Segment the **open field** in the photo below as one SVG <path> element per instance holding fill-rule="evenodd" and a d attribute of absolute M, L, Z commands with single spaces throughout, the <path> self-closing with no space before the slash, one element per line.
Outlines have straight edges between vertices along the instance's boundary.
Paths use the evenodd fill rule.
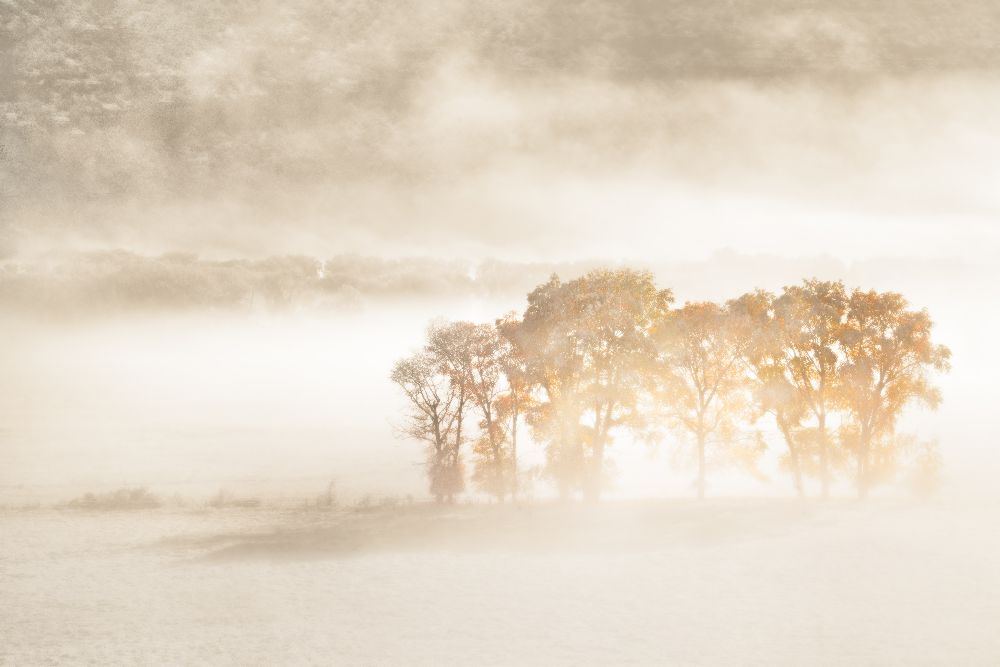
<path fill-rule="evenodd" d="M 43 509 L 2 511 L 0 518 L 0 665 L 113 664 L 557 665 L 562 664 L 781 665 L 993 665 L 1000 660 L 1000 542 L 998 505 L 764 501 L 610 503 L 602 506 L 414 506 L 362 511 L 311 511 L 279 509 L 167 509 L 109 512 Z"/>

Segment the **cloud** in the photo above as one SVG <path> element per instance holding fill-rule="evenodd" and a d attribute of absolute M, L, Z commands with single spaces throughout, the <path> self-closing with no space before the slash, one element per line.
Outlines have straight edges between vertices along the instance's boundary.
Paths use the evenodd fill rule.
<path fill-rule="evenodd" d="M 1000 100 L 994 37 L 1000 18 L 986 1 L 957 7 L 931 0 L 907 5 L 864 5 L 842 0 L 817 8 L 775 3 L 596 1 L 570 7 L 561 2 L 264 3 L 253 10 L 228 3 L 146 3 L 104 12 L 96 5 L 64 3 L 37 10 L 17 0 L 6 5 L 4 62 L 12 74 L 0 88 L 2 217 L 8 245 L 24 256 L 51 249 L 87 250 L 125 247 L 144 253 L 179 251 L 226 256 L 369 254 L 574 259 L 597 253 L 705 256 L 723 244 L 796 255 L 814 251 L 818 237 L 800 231 L 813 220 L 823 220 L 832 252 L 850 257 L 937 252 L 924 233 L 895 233 L 901 224 L 940 231 L 957 220 L 964 230 L 954 242 L 981 248 L 994 239 L 984 226 L 1000 209 L 995 189 L 1000 122 L 990 111 Z M 866 246 L 847 239 L 862 232 L 872 240 Z M 742 230 L 758 226 L 769 238 Z"/>

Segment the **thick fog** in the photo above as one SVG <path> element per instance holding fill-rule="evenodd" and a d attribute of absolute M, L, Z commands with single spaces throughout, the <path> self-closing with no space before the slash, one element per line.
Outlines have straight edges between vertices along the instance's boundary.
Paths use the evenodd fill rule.
<path fill-rule="evenodd" d="M 527 292 L 554 271 L 573 278 L 599 261 L 549 264 L 413 260 L 377 261 L 343 256 L 322 262 L 304 258 L 235 263 L 180 257 L 76 255 L 10 264 L 3 283 L 4 333 L 2 484 L 6 501 L 58 500 L 96 487 L 151 486 L 169 494 L 207 495 L 218 490 L 297 497 L 318 492 L 334 479 L 344 497 L 425 494 L 421 445 L 398 435 L 404 403 L 387 376 L 394 360 L 421 346 L 426 325 L 435 317 L 490 322 L 508 312 L 525 310 Z M 996 318 L 976 296 L 998 283 L 994 266 L 960 260 L 890 259 L 846 263 L 829 257 L 791 259 L 724 251 L 706 260 L 651 264 L 661 285 L 673 288 L 679 301 L 732 298 L 753 287 L 776 289 L 812 275 L 872 288 L 902 290 L 916 308 L 927 308 L 936 321 L 936 335 L 953 349 L 953 371 L 939 379 L 945 402 L 937 412 L 915 406 L 907 412 L 902 430 L 941 444 L 947 494 L 994 495 L 991 471 L 1000 461 L 980 423 L 990 407 L 992 379 L 999 369 L 988 351 Z M 617 468 L 611 494 L 624 497 L 686 496 L 690 493 L 691 466 L 678 465 L 674 437 L 650 445 L 622 434 L 612 453 Z M 722 495 L 789 495 L 791 482 L 772 462 L 763 481 L 720 473 L 713 490 Z M 544 463 L 542 445 L 528 442 L 522 452 L 529 467 Z M 536 492 L 546 498 L 553 490 L 543 476 Z M 780 450 L 780 436 L 770 433 L 770 447 Z"/>
<path fill-rule="evenodd" d="M 1000 4 L 993 1 L 733 0 L 284 0 L 0 0 L 0 665 L 647 665 L 994 665 L 1000 663 L 1000 541 L 996 535 L 1000 455 L 994 427 L 1000 247 Z M 901 295 L 931 318 L 936 369 L 915 392 L 939 407 L 909 403 L 887 437 L 887 477 L 864 501 L 866 477 L 847 464 L 866 436 L 840 405 L 828 424 L 806 418 L 795 431 L 809 456 L 836 439 L 835 480 L 826 497 L 815 467 L 798 497 L 777 416 L 742 413 L 738 435 L 758 446 L 756 465 L 713 460 L 700 490 L 692 434 L 657 411 L 675 401 L 654 372 L 622 390 L 642 410 L 604 417 L 607 452 L 567 493 L 559 471 L 567 427 L 552 376 L 512 334 L 496 347 L 508 392 L 487 405 L 519 428 L 516 440 L 483 413 L 454 435 L 455 460 L 413 412 L 393 364 L 424 349 L 431 323 L 527 318 L 528 294 L 553 276 L 627 276 L 673 304 L 638 327 L 650 342 L 688 302 L 725 302 L 758 288 L 776 292 L 811 278 Z M 595 366 L 593 423 L 570 425 L 580 451 L 598 452 L 602 370 Z M 479 389 L 437 354 L 431 377 L 454 398 Z M 517 373 L 531 377 L 522 414 L 513 406 Z M 914 484 L 912 451 L 924 454 L 928 484 Z M 498 431 L 502 450 L 484 475 L 479 465 Z M 567 324 L 548 340 L 556 347 L 580 333 Z M 889 347 L 909 332 L 902 326 L 879 340 Z"/>
<path fill-rule="evenodd" d="M 442 2 L 62 3 L 40 6 L 19 0 L 0 7 L 0 40 L 4 246 L 7 255 L 69 249 L 121 248 L 150 253 L 185 251 L 221 257 L 299 253 L 326 257 L 341 253 L 550 260 L 585 257 L 702 258 L 723 246 L 799 257 L 827 253 L 846 260 L 890 256 L 969 256 L 996 246 L 998 128 L 995 36 L 1000 16 L 990 2 L 878 4 L 857 2 L 687 3 Z"/>

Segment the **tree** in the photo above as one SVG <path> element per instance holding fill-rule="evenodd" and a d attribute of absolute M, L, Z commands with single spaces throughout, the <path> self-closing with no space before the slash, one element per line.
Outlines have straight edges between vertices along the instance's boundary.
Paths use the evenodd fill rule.
<path fill-rule="evenodd" d="M 695 445 L 698 497 L 705 497 L 708 469 L 714 459 L 746 466 L 753 472 L 765 445 L 760 434 L 741 433 L 741 418 L 754 422 L 770 414 L 787 447 L 786 461 L 801 497 L 806 474 L 818 477 L 827 497 L 833 472 L 854 456 L 859 495 L 864 496 L 873 483 L 892 477 L 909 446 L 894 428 L 904 407 L 917 400 L 936 407 L 941 395 L 931 382 L 932 373 L 948 370 L 950 351 L 931 342 L 931 322 L 926 312 L 911 311 L 900 294 L 856 291 L 849 294 L 841 282 L 810 280 L 784 288 L 779 296 L 759 289 L 720 305 L 702 301 L 671 311 L 672 292 L 658 289 L 648 271 L 596 270 L 567 283 L 554 276 L 531 291 L 522 318 L 510 313 L 492 325 L 464 322 L 431 324 L 423 351 L 397 363 L 392 376 L 411 402 L 404 433 L 428 443 L 428 469 L 432 492 L 439 501 L 450 500 L 465 487 L 461 456 L 466 442 L 473 441 L 476 485 L 501 501 L 518 495 L 518 426 L 523 418 L 537 442 L 544 443 L 548 471 L 563 498 L 579 493 L 589 500 L 599 499 L 607 473 L 604 453 L 624 429 L 646 436 L 659 418 L 691 436 Z M 939 467 L 936 450 L 923 461 L 923 487 L 932 488 Z M 466 422 L 471 409 L 479 429 Z"/>
<path fill-rule="evenodd" d="M 451 378 L 441 372 L 439 360 L 431 353 L 423 351 L 396 362 L 390 376 L 391 380 L 401 387 L 410 404 L 402 429 L 402 434 L 427 444 L 427 457 L 426 466 L 430 484 L 430 492 L 439 503 L 445 500 L 451 502 L 456 494 L 463 490 L 463 474 L 460 456 L 461 437 L 460 426 L 465 404 L 459 389 Z"/>
<path fill-rule="evenodd" d="M 566 289 L 557 275 L 553 275 L 547 282 L 535 288 L 528 296 L 528 306 L 521 321 L 505 327 L 508 337 L 515 342 L 531 385 L 541 393 L 539 402 L 528 416 L 536 441 L 547 442 L 546 453 L 548 471 L 556 480 L 561 498 L 567 497 L 582 479 L 583 453 L 580 430 L 581 406 L 582 360 L 570 321 L 572 310 Z"/>
<path fill-rule="evenodd" d="M 802 285 L 785 287 L 782 294 L 774 300 L 774 316 L 787 379 L 795 389 L 799 398 L 816 420 L 821 485 L 823 497 L 828 497 L 831 480 L 832 459 L 826 419 L 833 407 L 840 380 L 841 358 L 839 347 L 848 301 L 846 290 L 842 282 L 820 281 L 813 279 L 803 281 Z"/>
<path fill-rule="evenodd" d="M 713 302 L 688 303 L 682 308 L 667 313 L 655 330 L 658 355 L 656 399 L 672 423 L 690 433 L 695 438 L 698 472 L 696 483 L 698 498 L 704 498 L 706 487 L 706 458 L 710 437 L 717 436 L 713 444 L 720 446 L 732 445 L 736 417 L 745 407 L 745 376 L 741 361 L 741 350 L 732 319 L 724 309 Z"/>
<path fill-rule="evenodd" d="M 524 358 L 520 341 L 520 320 L 512 313 L 496 322 L 497 331 L 502 340 L 499 362 L 507 384 L 507 391 L 498 398 L 497 405 L 500 417 L 507 421 L 510 441 L 510 481 L 512 498 L 516 501 L 519 492 L 518 429 L 520 416 L 535 407 L 532 398 L 532 384 Z"/>
<path fill-rule="evenodd" d="M 636 425 L 641 417 L 636 409 L 642 374 L 648 372 L 656 353 L 649 336 L 651 325 L 661 317 L 673 299 L 669 290 L 657 290 L 650 272 L 627 270 L 597 270 L 563 284 L 556 275 L 529 295 L 529 306 L 517 328 L 528 371 L 534 383 L 542 389 L 547 399 L 534 414 L 537 430 L 549 439 L 548 458 L 563 495 L 579 487 L 588 499 L 598 500 L 602 488 L 606 448 L 612 441 L 612 431 L 619 427 Z"/>
<path fill-rule="evenodd" d="M 505 363 L 508 352 L 507 342 L 493 325 L 479 324 L 473 329 L 471 364 L 471 390 L 474 402 L 480 413 L 480 436 L 475 445 L 476 462 L 475 477 L 482 488 L 502 502 L 507 494 L 513 494 L 514 482 L 514 457 L 506 426 L 504 399 L 505 395 Z"/>
<path fill-rule="evenodd" d="M 792 474 L 797 494 L 804 497 L 803 469 L 806 452 L 802 442 L 797 441 L 796 435 L 805 416 L 806 407 L 801 395 L 789 379 L 789 368 L 781 343 L 781 338 L 774 314 L 775 295 L 763 290 L 755 290 L 730 301 L 726 308 L 734 319 L 735 332 L 740 338 L 739 345 L 743 362 L 751 382 L 753 398 L 759 414 L 771 414 L 788 450 L 787 462 Z"/>
<path fill-rule="evenodd" d="M 589 466 L 584 481 L 584 495 L 595 501 L 601 492 L 606 447 L 612 443 L 612 430 L 621 427 L 639 428 L 643 423 L 643 416 L 638 409 L 639 394 L 645 377 L 651 372 L 656 354 L 650 335 L 653 324 L 663 317 L 673 299 L 671 291 L 657 289 L 651 273 L 631 270 L 598 270 L 570 283 L 577 319 L 575 331 L 584 355 L 584 393 L 591 445 L 588 458 Z"/>
<path fill-rule="evenodd" d="M 482 489 L 502 501 L 512 488 L 512 459 L 500 403 L 504 388 L 504 359 L 507 354 L 507 344 L 494 325 L 456 322 L 435 328 L 431 334 L 427 348 L 441 361 L 442 368 L 464 392 L 479 413 L 479 436 L 472 447 L 477 459 L 474 477 Z"/>
<path fill-rule="evenodd" d="M 874 479 L 872 458 L 876 446 L 892 436 L 899 417 L 908 404 L 919 401 L 935 409 L 941 401 L 940 391 L 931 383 L 931 373 L 950 370 L 950 349 L 932 342 L 931 336 L 933 324 L 927 312 L 909 310 L 907 301 L 898 293 L 854 290 L 851 295 L 847 307 L 846 322 L 839 334 L 845 361 L 839 393 L 840 403 L 851 415 L 856 432 L 856 445 L 853 449 L 856 461 L 856 481 L 859 498 L 866 496 Z"/>

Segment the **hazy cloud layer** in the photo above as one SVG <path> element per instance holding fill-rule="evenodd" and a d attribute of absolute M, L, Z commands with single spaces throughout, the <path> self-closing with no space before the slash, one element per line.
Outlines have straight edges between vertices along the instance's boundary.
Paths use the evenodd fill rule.
<path fill-rule="evenodd" d="M 993 2 L 722 2 L 322 2 L 9 2 L 0 5 L 0 111 L 1 252 L 24 254 L 56 247 L 210 252 L 225 257 L 291 253 L 329 256 L 344 252 L 518 258 L 638 255 L 661 257 L 704 256 L 722 245 L 787 254 L 815 254 L 819 246 L 846 257 L 947 252 L 996 242 L 998 136 L 1000 11 Z M 964 231 L 945 235 L 957 220 Z"/>

